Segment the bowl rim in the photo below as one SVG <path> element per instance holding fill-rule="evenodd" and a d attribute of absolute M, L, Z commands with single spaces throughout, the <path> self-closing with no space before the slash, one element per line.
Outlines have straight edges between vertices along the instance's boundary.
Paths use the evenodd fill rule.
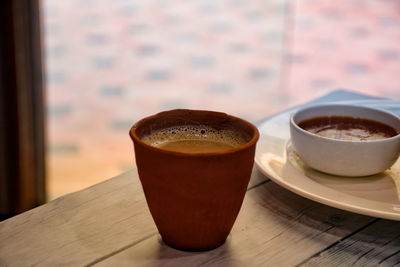
<path fill-rule="evenodd" d="M 356 144 L 360 143 L 369 143 L 390 142 L 394 140 L 400 139 L 400 131 L 395 127 L 387 123 L 383 123 L 393 128 L 397 131 L 397 135 L 390 137 L 381 139 L 373 140 L 363 140 L 365 141 L 357 140 L 344 140 L 326 137 L 320 136 L 303 129 L 294 121 L 294 117 L 299 113 L 311 109 L 334 107 L 335 108 L 345 107 L 350 108 L 366 109 L 375 112 L 383 113 L 387 116 L 391 117 L 396 120 L 400 123 L 400 117 L 394 113 L 383 109 L 372 107 L 360 105 L 352 104 L 340 104 L 329 103 L 325 104 L 319 104 L 307 106 L 299 109 L 294 112 L 290 114 L 290 125 L 305 135 L 324 140 L 332 142 L 345 143 L 352 143 Z M 374 120 L 375 119 L 365 118 L 366 119 Z M 347 116 L 351 117 L 351 113 Z M 362 118 L 361 116 L 357 118 Z"/>

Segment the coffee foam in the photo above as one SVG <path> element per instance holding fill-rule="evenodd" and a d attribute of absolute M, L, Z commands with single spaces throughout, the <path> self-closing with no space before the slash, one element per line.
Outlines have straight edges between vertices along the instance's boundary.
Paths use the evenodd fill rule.
<path fill-rule="evenodd" d="M 159 146 L 163 144 L 163 143 L 180 140 L 205 140 L 217 142 L 220 142 L 236 147 L 246 143 L 246 140 L 237 132 L 233 130 L 227 129 L 218 130 L 208 126 L 197 126 L 186 125 L 180 126 L 171 127 L 155 131 L 141 138 L 142 141 L 150 145 L 155 146 Z"/>

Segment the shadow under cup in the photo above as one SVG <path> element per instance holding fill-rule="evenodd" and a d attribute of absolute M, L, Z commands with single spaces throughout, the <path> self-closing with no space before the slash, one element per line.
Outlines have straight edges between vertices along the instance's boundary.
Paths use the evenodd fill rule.
<path fill-rule="evenodd" d="M 241 207 L 252 171 L 256 144 L 260 134 L 255 126 L 244 120 L 222 113 L 210 111 L 188 110 L 181 109 L 162 112 L 139 121 L 129 131 L 134 144 L 136 162 L 140 179 L 149 209 L 160 234 L 164 242 L 174 248 L 191 251 L 199 251 L 213 249 L 224 243 L 232 228 Z M 222 152 L 208 153 L 186 153 L 169 151 L 155 147 L 145 143 L 141 139 L 153 131 L 178 126 L 188 126 L 206 126 L 219 130 L 232 130 L 246 138 L 245 143 L 239 146 Z"/>

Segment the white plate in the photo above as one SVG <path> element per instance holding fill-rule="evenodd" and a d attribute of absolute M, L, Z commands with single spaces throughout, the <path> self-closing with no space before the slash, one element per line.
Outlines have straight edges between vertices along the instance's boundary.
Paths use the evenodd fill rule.
<path fill-rule="evenodd" d="M 395 181 L 400 189 L 400 160 L 398 160 L 392 168 L 380 174 L 371 176 L 353 178 L 329 175 L 317 171 L 305 166 L 293 149 L 290 143 L 289 118 L 292 111 L 277 115 L 265 121 L 258 127 L 261 135 L 257 147 L 255 162 L 260 171 L 276 183 L 297 194 L 315 201 L 334 207 L 361 214 L 393 220 L 400 220 L 400 190 L 396 189 Z"/>

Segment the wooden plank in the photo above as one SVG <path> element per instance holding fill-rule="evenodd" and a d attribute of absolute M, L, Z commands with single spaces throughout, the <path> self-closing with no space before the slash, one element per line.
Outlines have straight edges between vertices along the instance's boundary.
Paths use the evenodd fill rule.
<path fill-rule="evenodd" d="M 340 266 L 345 264 L 347 266 L 375 266 L 379 265 L 384 266 L 400 266 L 400 222 L 387 220 L 377 219 L 376 223 L 371 224 L 354 234 L 321 252 L 302 264 L 304 266 L 326 266 L 327 264 L 335 266 Z"/>
<path fill-rule="evenodd" d="M 334 243 L 376 219 L 329 207 L 298 196 L 270 181 L 250 190 L 247 194 L 241 211 L 230 236 L 225 244 L 214 250 L 206 252 L 194 253 L 180 251 L 170 248 L 163 243 L 158 235 L 152 236 L 102 261 L 96 262 L 98 266 L 133 266 L 197 266 L 201 265 L 224 266 L 292 266 L 302 262 Z"/>
<path fill-rule="evenodd" d="M 39 207 L 0 223 L 0 266 L 9 264 L 16 265 L 22 265 L 35 263 L 44 265 L 61 264 L 89 264 L 107 257 L 148 237 L 158 233 L 148 210 L 136 169 L 129 172 L 87 189 L 57 199 Z M 253 184 L 258 184 L 268 179 L 257 171 L 252 177 Z"/>
<path fill-rule="evenodd" d="M 55 200 L 47 204 L 0 223 L 0 265 L 24 266 L 29 265 L 101 265 L 105 266 L 148 265 L 196 265 L 205 264 L 213 266 L 222 265 L 239 266 L 269 265 L 290 266 L 305 262 L 311 257 L 315 255 L 369 224 L 377 219 L 348 212 L 326 206 L 298 196 L 270 181 L 264 182 L 265 178 L 254 172 L 252 181 L 260 186 L 253 186 L 247 194 L 241 211 L 230 236 L 225 244 L 214 250 L 201 253 L 182 252 L 168 247 L 161 241 L 148 210 L 136 171 L 134 170 L 87 189 Z M 387 227 L 388 235 L 397 231 L 398 224 L 377 226 L 375 232 Z M 374 249 L 381 244 L 374 242 Z"/>
<path fill-rule="evenodd" d="M 57 199 L 44 205 L 9 219 L 0 223 L 0 266 L 18 266 L 45 265 L 55 266 L 63 264 L 70 265 L 86 265 L 124 249 L 148 236 L 155 235 L 157 232 L 147 207 L 141 187 L 138 179 L 136 169 L 115 178 L 81 191 Z"/>

